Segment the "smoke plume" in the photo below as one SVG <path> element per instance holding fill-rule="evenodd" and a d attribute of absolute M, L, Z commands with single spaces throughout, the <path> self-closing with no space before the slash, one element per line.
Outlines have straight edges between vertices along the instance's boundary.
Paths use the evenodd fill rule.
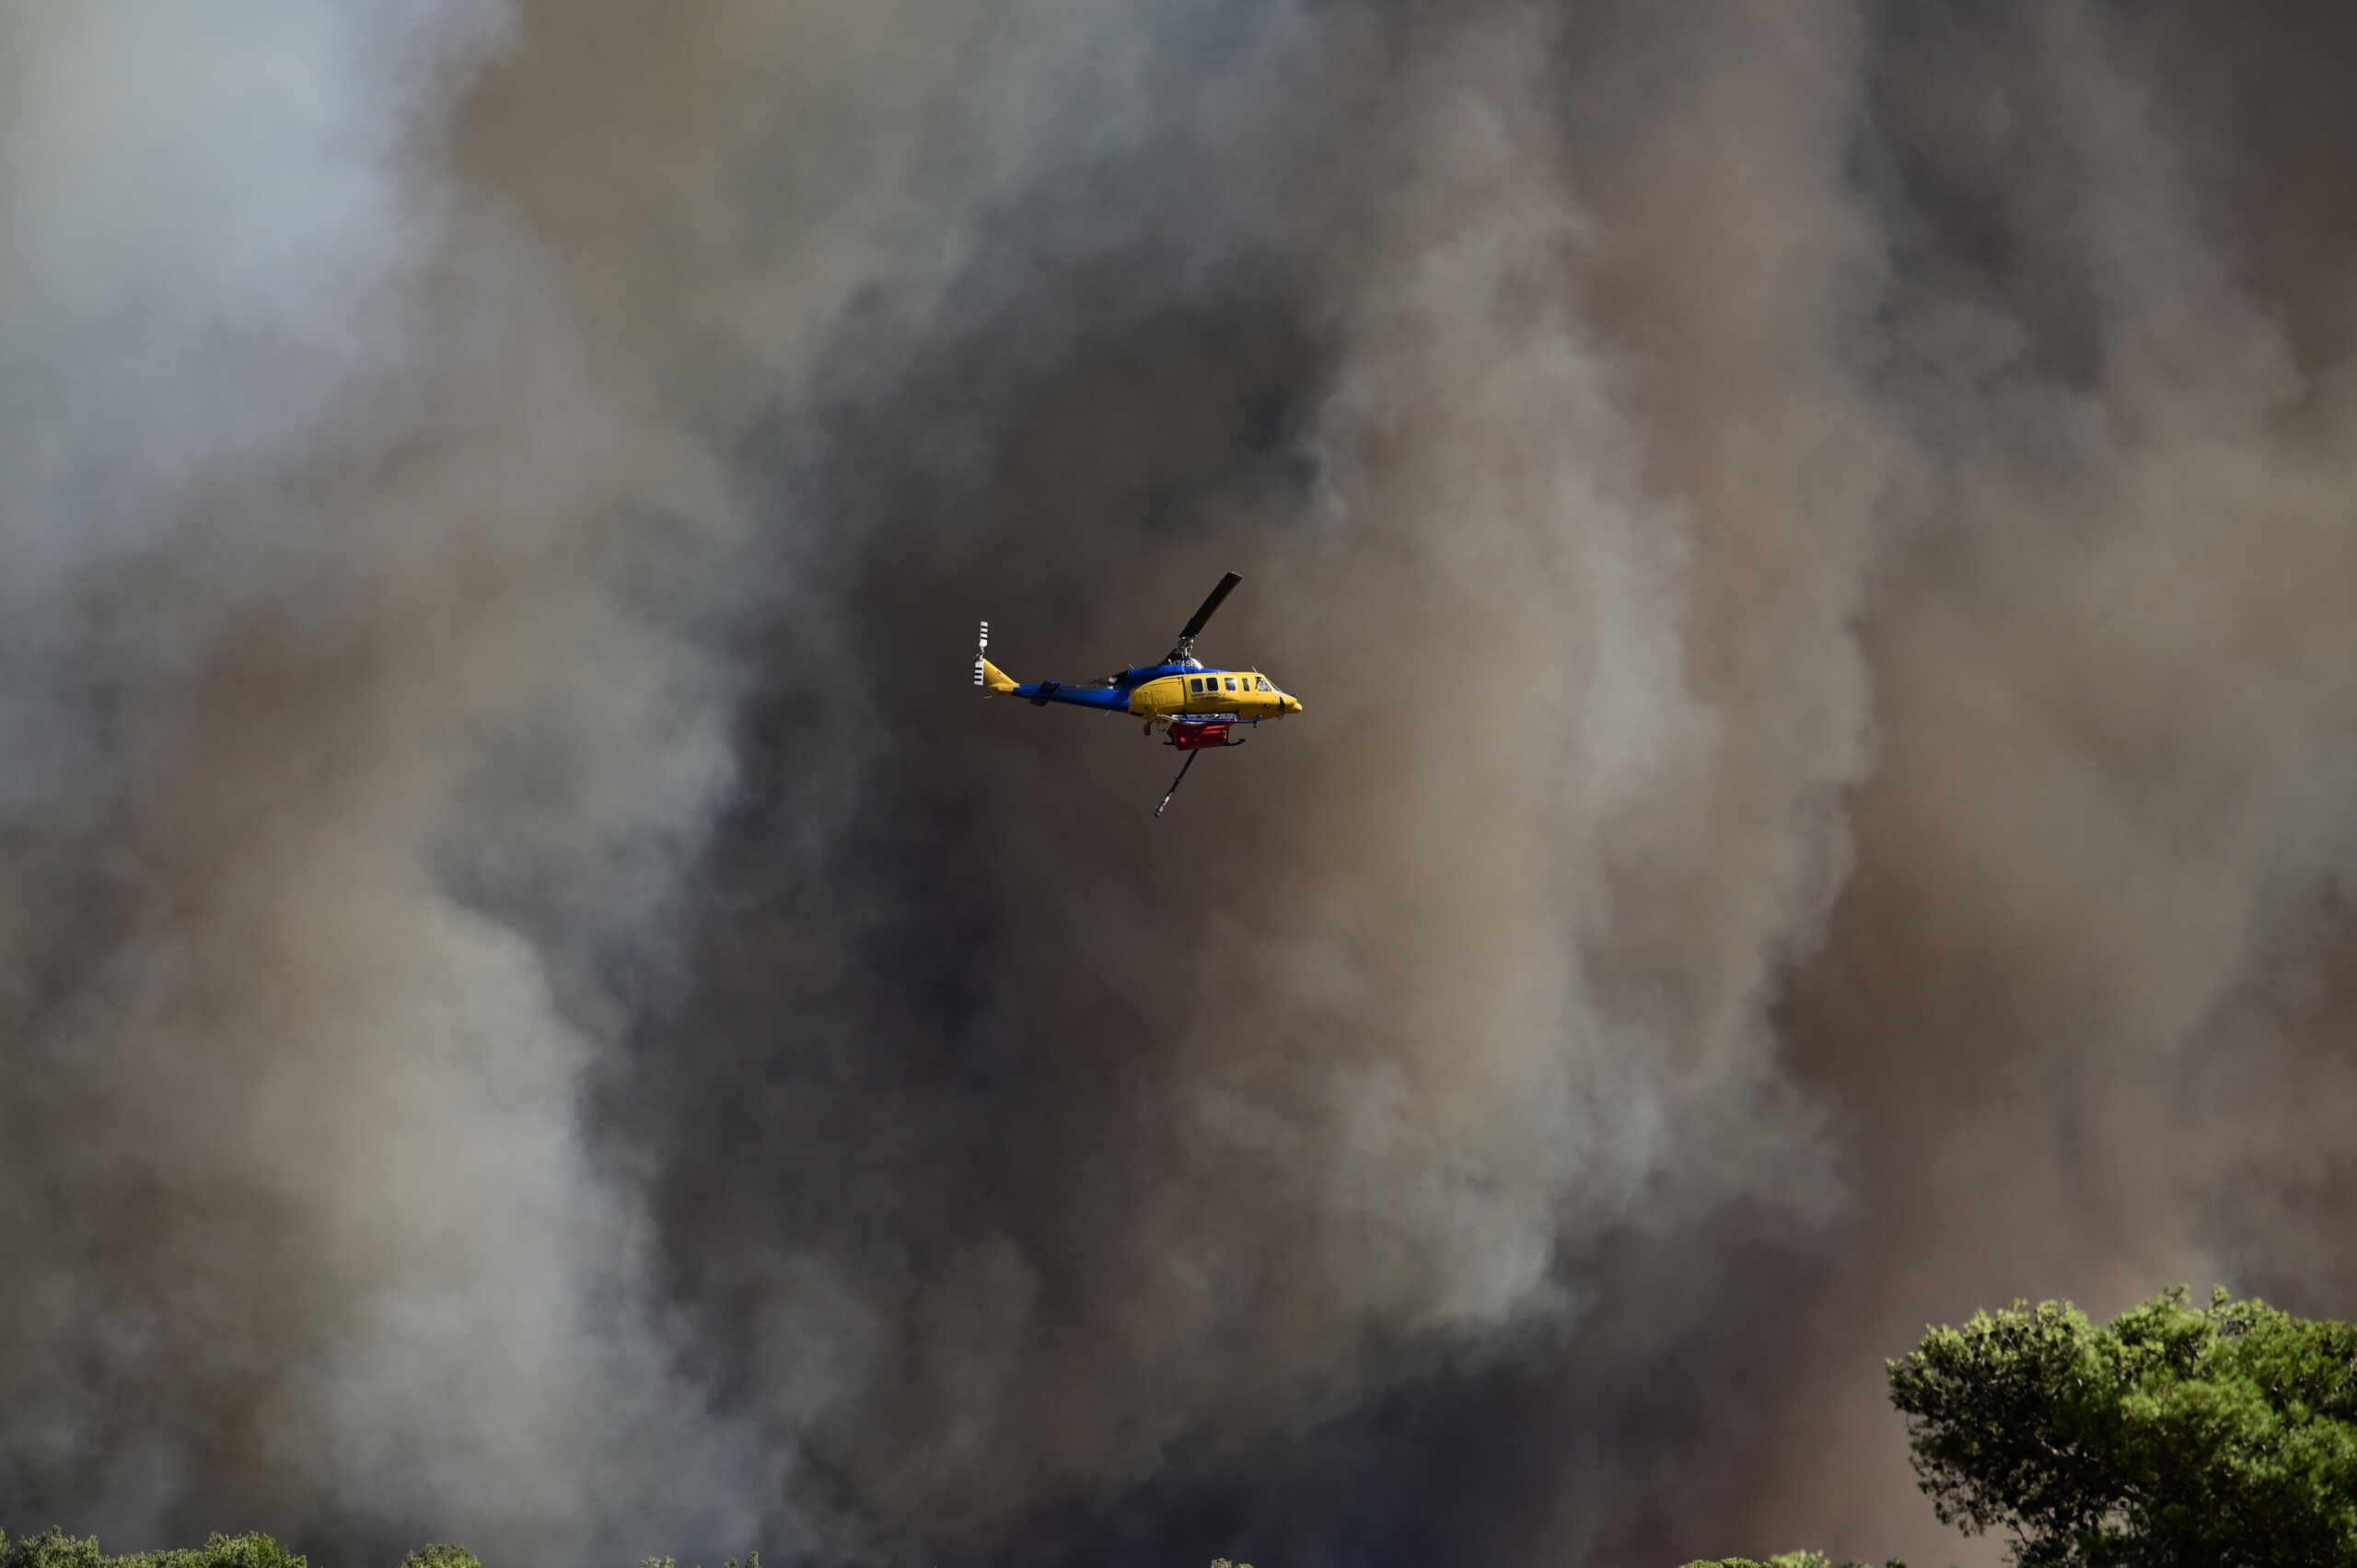
<path fill-rule="evenodd" d="M 259 1527 L 338 1562 L 452 1537 L 515 1565 L 743 1551 L 820 1563 L 1656 1562 L 1794 1546 L 1973 1562 L 1913 1491 L 1879 1367 L 1934 1321 L 2026 1294 L 2115 1308 L 2181 1278 L 2350 1316 L 2357 846 L 2357 287 L 2353 27 L 2322 6 L 1829 0 L 802 4 L 0 6 L 0 1524 L 100 1532 L 117 1549 Z M 1120 722 L 981 700 L 964 680 L 972 623 L 1017 678 L 1083 679 L 1154 657 L 1223 568 L 1245 575 L 1202 650 L 1271 671 L 1308 710 L 1200 768 L 1160 823 L 1171 758 Z"/>

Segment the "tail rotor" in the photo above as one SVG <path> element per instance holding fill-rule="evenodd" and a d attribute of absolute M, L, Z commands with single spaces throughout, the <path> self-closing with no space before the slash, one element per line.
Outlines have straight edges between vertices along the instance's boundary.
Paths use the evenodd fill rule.
<path fill-rule="evenodd" d="M 989 662 L 986 656 L 990 623 L 982 621 L 974 665 L 974 683 L 987 697 L 1013 693 L 1018 691 L 1018 683 Z"/>

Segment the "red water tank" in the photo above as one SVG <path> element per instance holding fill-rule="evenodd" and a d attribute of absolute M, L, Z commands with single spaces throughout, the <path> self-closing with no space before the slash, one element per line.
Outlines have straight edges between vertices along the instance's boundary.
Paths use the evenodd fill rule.
<path fill-rule="evenodd" d="M 1183 751 L 1227 745 L 1231 721 L 1221 720 L 1197 723 L 1174 723 L 1170 727 L 1170 743 Z"/>

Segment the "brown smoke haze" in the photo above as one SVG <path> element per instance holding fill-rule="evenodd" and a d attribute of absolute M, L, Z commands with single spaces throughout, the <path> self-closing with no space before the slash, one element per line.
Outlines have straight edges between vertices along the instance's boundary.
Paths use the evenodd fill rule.
<path fill-rule="evenodd" d="M 2111 1310 L 2178 1279 L 2357 1317 L 2357 30 L 2324 4 L 1068 0 L 0 5 L 0 1525 L 100 1532 L 116 1550 L 256 1527 L 355 1564 L 436 1538 L 526 1567 L 744 1551 L 816 1563 L 1653 1564 L 1794 1547 L 1980 1563 L 1913 1491 L 1880 1365 L 1933 1322 L 2029 1295 Z M 1174 763 L 1122 721 L 981 700 L 965 681 L 973 621 L 1016 678 L 1084 679 L 1155 656 L 1224 568 L 1247 580 L 1202 640 L 1207 659 L 1263 667 L 1308 704 L 1149 815 Z"/>

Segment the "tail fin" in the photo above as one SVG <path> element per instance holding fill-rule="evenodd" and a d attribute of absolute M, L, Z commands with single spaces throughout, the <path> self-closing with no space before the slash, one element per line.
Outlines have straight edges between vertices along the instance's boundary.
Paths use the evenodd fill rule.
<path fill-rule="evenodd" d="M 981 623 L 977 656 L 974 665 L 974 685 L 984 690 L 986 696 L 1013 692 L 1017 683 L 982 656 L 988 642 L 988 622 L 984 620 Z"/>

